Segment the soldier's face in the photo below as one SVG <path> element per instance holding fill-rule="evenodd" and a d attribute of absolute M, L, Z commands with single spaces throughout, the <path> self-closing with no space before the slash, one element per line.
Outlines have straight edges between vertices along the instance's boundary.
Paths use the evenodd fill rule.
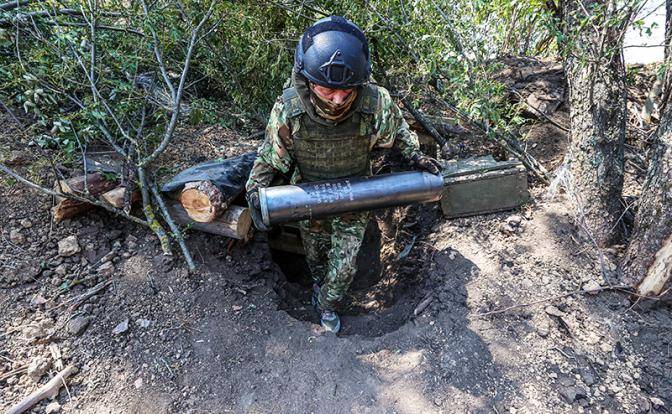
<path fill-rule="evenodd" d="M 353 89 L 334 89 L 325 87 L 318 85 L 314 85 L 313 90 L 324 99 L 332 102 L 337 105 L 343 103 L 351 93 L 352 93 Z"/>

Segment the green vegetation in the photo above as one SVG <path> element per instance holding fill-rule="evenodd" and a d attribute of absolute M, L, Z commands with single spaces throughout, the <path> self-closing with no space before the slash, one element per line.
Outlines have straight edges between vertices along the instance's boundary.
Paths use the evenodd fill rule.
<path fill-rule="evenodd" d="M 494 1 L 328 1 L 316 2 L 286 1 L 282 2 L 217 2 L 205 30 L 195 47 L 186 86 L 182 122 L 244 126 L 252 119 L 263 120 L 290 73 L 296 41 L 308 25 L 325 15 L 340 13 L 358 23 L 369 36 L 374 54 L 374 72 L 379 80 L 384 70 L 397 90 L 418 93 L 430 84 L 435 86 L 434 94 L 448 100 L 470 116 L 496 129 L 520 122 L 515 109 L 505 103 L 506 90 L 493 77 L 498 56 L 509 54 L 555 54 L 554 34 L 549 29 L 552 18 L 543 1 L 498 0 Z M 101 124 L 121 143 L 124 134 L 112 126 L 145 123 L 142 138 L 151 146 L 159 141 L 170 115 L 170 94 L 164 83 L 154 50 L 154 35 L 169 78 L 176 81 L 182 69 L 191 30 L 207 11 L 209 3 L 194 0 L 183 2 L 164 0 L 154 3 L 145 14 L 142 2 L 88 1 L 33 2 L 29 5 L 0 13 L 0 99 L 35 117 L 35 143 L 43 147 L 59 148 L 68 154 L 78 153 L 81 147 L 101 135 Z"/>

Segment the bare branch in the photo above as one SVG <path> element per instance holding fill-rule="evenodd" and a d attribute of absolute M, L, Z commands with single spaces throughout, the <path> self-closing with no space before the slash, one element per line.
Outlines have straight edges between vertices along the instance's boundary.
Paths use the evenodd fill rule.
<path fill-rule="evenodd" d="M 198 38 L 198 35 L 203 26 L 213 13 L 215 2 L 212 2 L 208 10 L 197 26 L 193 31 L 187 52 L 179 84 L 173 104 L 174 106 L 170 122 L 164 134 L 162 141 L 156 149 L 148 156 L 139 161 L 139 166 L 144 167 L 157 158 L 165 149 L 170 142 L 180 114 L 180 105 L 192 55 Z"/>
<path fill-rule="evenodd" d="M 186 244 L 182 233 L 179 228 L 175 223 L 170 214 L 163 200 L 155 182 L 150 182 L 150 189 L 166 222 L 170 228 L 180 247 L 187 263 L 190 272 L 196 271 L 196 266 Z"/>
<path fill-rule="evenodd" d="M 152 207 L 148 187 L 145 171 L 142 167 L 138 167 L 137 171 L 138 173 L 138 179 L 142 197 L 143 207 L 143 211 L 147 219 L 148 225 L 156 235 L 161 245 L 164 255 L 172 255 L 170 240 L 162 226 L 157 220 Z"/>
<path fill-rule="evenodd" d="M 67 198 L 91 204 L 105 209 L 113 213 L 121 216 L 141 225 L 149 226 L 148 222 L 142 220 L 128 214 L 123 211 L 98 200 L 79 196 L 79 195 L 68 193 L 60 193 L 41 186 L 23 177 L 0 162 L 0 170 L 23 184 L 35 190 L 54 197 Z"/>
<path fill-rule="evenodd" d="M 159 48 L 159 41 L 156 32 L 153 27 L 149 25 L 150 30 L 153 40 L 153 48 L 156 59 L 159 66 L 160 71 L 162 75 L 163 79 L 170 91 L 172 100 L 175 101 L 176 96 L 176 92 L 172 83 L 169 77 L 162 57 Z M 141 2 L 145 16 L 145 18 L 149 18 L 149 11 L 145 0 L 141 0 Z"/>
<path fill-rule="evenodd" d="M 10 11 L 28 4 L 32 1 L 30 0 L 14 0 L 16 1 L 11 1 L 6 3 L 0 4 L 0 11 Z"/>

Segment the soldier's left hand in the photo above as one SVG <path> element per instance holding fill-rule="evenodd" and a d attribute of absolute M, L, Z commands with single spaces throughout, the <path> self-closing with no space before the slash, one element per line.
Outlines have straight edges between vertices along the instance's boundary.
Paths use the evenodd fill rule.
<path fill-rule="evenodd" d="M 429 172 L 433 174 L 439 174 L 443 168 L 437 159 L 421 154 L 416 153 L 411 159 L 411 163 L 415 168 L 420 170 Z"/>

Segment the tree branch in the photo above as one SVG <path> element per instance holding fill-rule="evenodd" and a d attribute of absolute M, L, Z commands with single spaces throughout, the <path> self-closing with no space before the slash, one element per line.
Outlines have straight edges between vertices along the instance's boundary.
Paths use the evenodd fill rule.
<path fill-rule="evenodd" d="M 163 200 L 155 182 L 150 182 L 150 189 L 166 222 L 177 240 L 188 266 L 189 272 L 193 272 L 196 270 L 196 266 L 183 237 L 183 235 L 179 228 L 175 223 L 170 214 Z"/>

